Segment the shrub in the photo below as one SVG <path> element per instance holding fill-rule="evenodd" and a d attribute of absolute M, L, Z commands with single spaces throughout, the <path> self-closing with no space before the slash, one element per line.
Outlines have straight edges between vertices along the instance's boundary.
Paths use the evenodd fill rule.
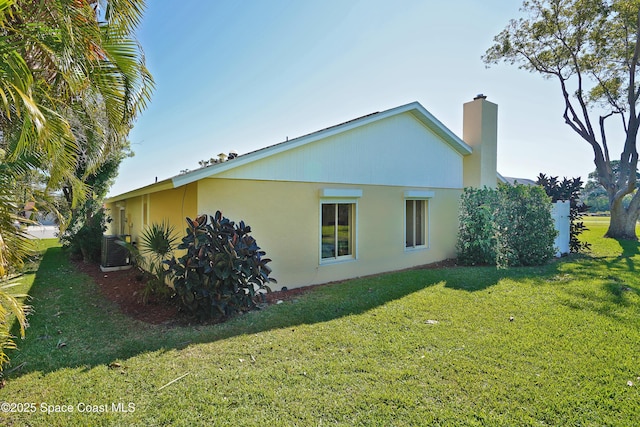
<path fill-rule="evenodd" d="M 496 236 L 494 224 L 494 214 L 498 204 L 498 193 L 486 187 L 482 189 L 474 188 L 466 188 L 462 196 L 459 221 L 460 225 L 457 243 L 458 261 L 465 265 L 474 265 L 495 264 L 496 256 Z"/>
<path fill-rule="evenodd" d="M 497 238 L 496 263 L 497 267 L 541 265 L 554 256 L 554 242 L 557 234 L 551 214 L 551 204 L 549 198 L 541 187 L 520 185 L 504 185 L 499 187 L 500 204 L 495 216 Z"/>
<path fill-rule="evenodd" d="M 162 297 L 169 297 L 173 292 L 167 282 L 167 276 L 168 272 L 165 261 L 172 256 L 178 238 L 175 234 L 175 230 L 173 226 L 164 221 L 160 223 L 153 223 L 143 230 L 138 247 L 124 241 L 118 241 L 117 243 L 126 248 L 132 257 L 135 265 L 142 273 L 146 280 L 145 286 L 142 297 L 143 303 L 147 303 L 150 296 L 154 295 Z"/>
<path fill-rule="evenodd" d="M 73 215 L 69 225 L 60 238 L 64 248 L 68 250 L 73 256 L 81 257 L 86 262 L 100 262 L 103 234 L 106 230 L 106 224 L 111 221 L 105 210 L 98 201 L 90 199 L 77 210 Z"/>
<path fill-rule="evenodd" d="M 265 252 L 260 250 L 254 238 L 249 235 L 251 228 L 242 221 L 238 225 L 224 217 L 219 210 L 214 216 L 201 215 L 194 220 L 187 218 L 186 234 L 178 248 L 187 252 L 177 260 L 173 256 L 170 261 L 166 261 L 172 275 L 176 294 L 183 308 L 192 315 L 202 320 L 209 319 L 219 319 L 236 313 L 254 308 L 258 297 L 265 291 L 271 291 L 267 283 L 276 281 L 269 277 L 271 270 L 267 265 L 271 260 L 264 257 Z"/>
<path fill-rule="evenodd" d="M 465 265 L 489 264 L 504 268 L 511 266 L 536 265 L 542 264 L 554 256 L 554 240 L 557 233 L 550 214 L 551 207 L 550 200 L 541 187 L 518 185 L 513 186 L 502 185 L 495 189 L 480 189 L 468 188 L 464 191 L 461 202 L 460 219 L 460 229 L 457 243 L 458 261 Z"/>

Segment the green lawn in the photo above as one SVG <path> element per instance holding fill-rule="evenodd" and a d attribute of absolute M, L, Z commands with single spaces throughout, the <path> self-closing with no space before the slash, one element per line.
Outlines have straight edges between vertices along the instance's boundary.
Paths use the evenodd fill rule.
<path fill-rule="evenodd" d="M 493 268 L 462 268 L 408 271 L 321 287 L 293 301 L 242 316 L 224 325 L 185 327 L 150 326 L 124 317 L 96 294 L 96 287 L 86 276 L 76 273 L 56 246 L 47 250 L 37 271 L 26 276 L 35 312 L 20 350 L 11 354 L 13 367 L 26 363 L 22 368 L 10 374 L 0 400 L 15 403 L 14 409 L 35 409 L 34 413 L 0 413 L 0 425 L 98 425 L 281 425 L 285 426 L 350 425 L 404 426 L 423 425 L 555 426 L 582 425 L 636 426 L 640 411 L 640 285 L 634 263 L 640 263 L 639 243 L 603 239 L 606 223 L 589 220 L 587 238 L 593 245 L 591 256 L 569 257 L 540 268 L 521 268 L 499 271 Z M 71 409 L 73 413 L 45 413 L 45 409 Z M 88 407 L 101 413 L 80 412 Z"/>

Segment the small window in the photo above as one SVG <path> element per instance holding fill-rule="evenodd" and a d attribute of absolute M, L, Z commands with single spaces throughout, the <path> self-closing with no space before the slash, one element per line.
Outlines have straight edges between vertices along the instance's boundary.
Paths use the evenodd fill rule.
<path fill-rule="evenodd" d="M 427 210 L 427 200 L 406 200 L 405 213 L 405 218 L 406 248 L 427 247 L 427 228 L 426 224 Z"/>
<path fill-rule="evenodd" d="M 344 258 L 354 258 L 355 224 L 355 204 L 351 203 L 322 203 L 321 214 L 321 256 L 322 260 L 326 260 Z"/>

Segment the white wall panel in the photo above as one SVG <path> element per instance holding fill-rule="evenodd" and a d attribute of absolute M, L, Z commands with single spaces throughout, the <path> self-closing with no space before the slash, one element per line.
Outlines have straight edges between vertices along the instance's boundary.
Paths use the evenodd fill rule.
<path fill-rule="evenodd" d="M 389 185 L 446 188 L 462 188 L 462 156 L 414 117 L 411 113 L 405 113 L 378 121 L 289 150 L 216 174 L 215 178 L 224 178 L 356 184 Z"/>

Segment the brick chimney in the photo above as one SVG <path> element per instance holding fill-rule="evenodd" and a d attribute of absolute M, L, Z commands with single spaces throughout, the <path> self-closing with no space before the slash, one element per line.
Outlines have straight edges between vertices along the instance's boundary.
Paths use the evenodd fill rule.
<path fill-rule="evenodd" d="M 485 186 L 492 188 L 497 187 L 497 105 L 486 100 L 486 96 L 481 94 L 475 97 L 473 101 L 465 103 L 463 107 L 463 141 L 473 148 L 472 154 L 464 157 L 464 164 L 463 183 L 464 187 L 477 187 L 481 188 Z"/>

